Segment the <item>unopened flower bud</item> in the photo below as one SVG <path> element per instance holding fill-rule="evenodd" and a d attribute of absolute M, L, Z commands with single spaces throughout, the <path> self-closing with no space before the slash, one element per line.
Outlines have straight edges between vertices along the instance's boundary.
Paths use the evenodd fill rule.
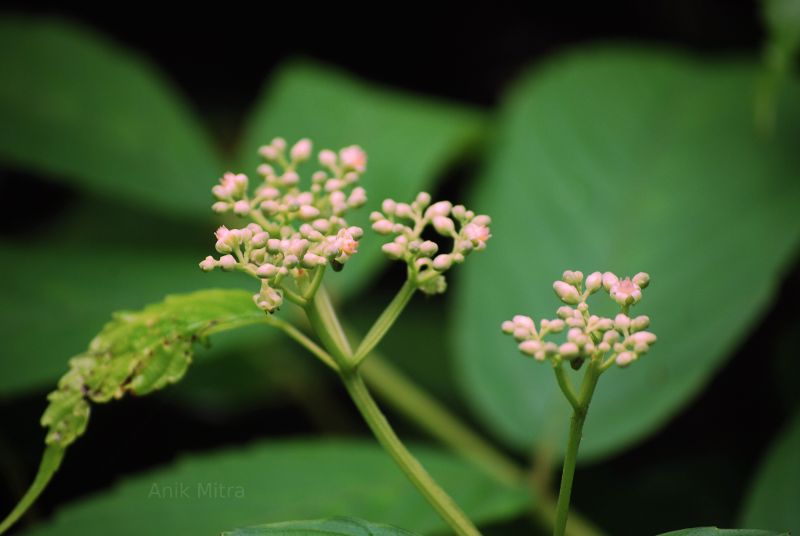
<path fill-rule="evenodd" d="M 623 352 L 618 355 L 615 359 L 616 364 L 621 367 L 626 367 L 636 359 L 635 353 L 631 352 Z"/>
<path fill-rule="evenodd" d="M 204 260 L 199 263 L 201 270 L 208 272 L 213 270 L 216 266 L 216 260 L 211 256 L 207 256 Z"/>
<path fill-rule="evenodd" d="M 234 269 L 237 263 L 235 257 L 229 254 L 221 257 L 219 261 L 219 264 L 224 271 L 230 271 Z"/>
<path fill-rule="evenodd" d="M 609 291 L 611 287 L 619 282 L 618 277 L 614 273 L 610 272 L 605 272 L 602 277 L 602 283 L 605 290 Z"/>
<path fill-rule="evenodd" d="M 554 319 L 549 322 L 548 326 L 548 330 L 552 333 L 559 333 L 564 330 L 565 326 L 565 322 L 560 319 Z"/>
<path fill-rule="evenodd" d="M 428 206 L 431 202 L 431 195 L 426 192 L 420 192 L 417 196 L 415 202 L 422 208 Z"/>
<path fill-rule="evenodd" d="M 452 266 L 453 260 L 451 255 L 445 254 L 441 254 L 436 256 L 433 260 L 433 268 L 438 271 L 442 272 L 448 270 Z"/>
<path fill-rule="evenodd" d="M 616 315 L 614 322 L 614 326 L 617 330 L 624 331 L 628 330 L 630 326 L 631 322 L 630 318 L 626 315 L 621 313 Z"/>
<path fill-rule="evenodd" d="M 541 349 L 542 345 L 541 341 L 533 340 L 526 340 L 519 343 L 518 347 L 521 352 L 532 356 Z"/>
<path fill-rule="evenodd" d="M 592 272 L 586 279 L 585 286 L 587 290 L 591 293 L 593 293 L 600 289 L 602 285 L 602 272 Z"/>
<path fill-rule="evenodd" d="M 447 216 L 450 212 L 452 208 L 452 204 L 448 201 L 440 201 L 435 203 L 428 208 L 425 213 L 425 217 L 432 218 L 440 216 Z"/>
<path fill-rule="evenodd" d="M 222 201 L 218 201 L 220 202 L 215 202 L 212 206 L 212 210 L 217 213 L 223 213 L 230 209 L 230 203 Z"/>
<path fill-rule="evenodd" d="M 234 205 L 234 213 L 240 216 L 246 216 L 250 211 L 250 202 L 243 200 L 239 200 Z"/>
<path fill-rule="evenodd" d="M 638 272 L 632 279 L 634 283 L 643 289 L 647 287 L 650 281 L 650 277 L 648 273 L 642 272 Z"/>
<path fill-rule="evenodd" d="M 359 172 L 364 172 L 366 168 L 367 156 L 365 152 L 358 145 L 352 145 L 341 150 L 339 154 L 342 164 L 346 167 L 351 168 Z"/>
<path fill-rule="evenodd" d="M 267 263 L 262 265 L 257 268 L 256 273 L 258 277 L 263 278 L 270 278 L 278 274 L 278 267 L 272 264 Z"/>
<path fill-rule="evenodd" d="M 387 199 L 382 202 L 382 211 L 388 215 L 392 215 L 395 211 L 397 204 L 393 199 Z"/>
<path fill-rule="evenodd" d="M 304 138 L 295 143 L 290 152 L 291 160 L 298 162 L 307 160 L 309 158 L 312 151 L 312 142 L 308 138 Z"/>
<path fill-rule="evenodd" d="M 501 328 L 504 333 L 509 334 L 513 333 L 515 326 L 513 322 L 509 320 L 505 321 L 501 324 Z M 209 257 L 206 259 L 211 258 L 213 262 L 213 258 Z"/>
<path fill-rule="evenodd" d="M 566 319 L 572 317 L 575 310 L 568 306 L 562 306 L 558 308 L 556 313 L 559 318 Z"/>
<path fill-rule="evenodd" d="M 443 216 L 435 216 L 432 221 L 434 227 L 438 233 L 444 236 L 448 236 L 452 235 L 455 231 L 455 227 L 453 221 L 449 217 Z"/>
<path fill-rule="evenodd" d="M 384 235 L 390 234 L 392 232 L 394 225 L 391 221 L 384 219 L 376 221 L 372 225 L 372 229 L 378 233 Z"/>
<path fill-rule="evenodd" d="M 323 166 L 328 167 L 333 167 L 336 165 L 337 159 L 336 153 L 330 150 L 325 149 L 325 150 L 320 151 L 319 156 L 319 161 Z"/>
<path fill-rule="evenodd" d="M 428 240 L 421 242 L 419 249 L 421 254 L 427 257 L 433 256 L 438 250 L 438 246 L 435 242 Z"/>
<path fill-rule="evenodd" d="M 382 246 L 382 250 L 390 259 L 394 260 L 399 259 L 403 256 L 404 248 L 395 242 L 391 242 Z"/>
<path fill-rule="evenodd" d="M 571 285 L 577 285 L 581 283 L 583 279 L 583 273 L 579 271 L 574 271 L 568 270 L 563 272 L 562 277 L 563 281 Z"/>
<path fill-rule="evenodd" d="M 650 320 L 648 316 L 644 315 L 640 315 L 631 320 L 631 331 L 638 332 L 636 331 L 641 331 L 647 328 L 650 324 Z"/>
<path fill-rule="evenodd" d="M 574 305 L 579 303 L 580 299 L 580 295 L 575 287 L 563 281 L 557 281 L 553 283 L 553 288 L 558 297 L 565 303 Z"/>
<path fill-rule="evenodd" d="M 567 342 L 559 346 L 559 352 L 563 358 L 567 359 L 571 359 L 578 356 L 580 352 L 579 347 L 575 343 L 571 342 Z"/>

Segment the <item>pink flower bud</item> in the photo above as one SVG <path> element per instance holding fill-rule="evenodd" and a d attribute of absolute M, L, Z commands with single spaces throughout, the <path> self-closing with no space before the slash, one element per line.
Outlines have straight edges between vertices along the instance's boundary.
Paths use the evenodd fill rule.
<path fill-rule="evenodd" d="M 438 216 L 433 218 L 432 222 L 434 227 L 438 233 L 444 236 L 448 236 L 452 235 L 455 231 L 454 223 L 450 218 L 443 216 Z"/>
<path fill-rule="evenodd" d="M 430 257 L 434 255 L 438 250 L 438 245 L 432 241 L 427 240 L 423 241 L 419 248 L 420 253 L 421 253 L 425 256 Z"/>
<path fill-rule="evenodd" d="M 393 242 L 382 245 L 382 250 L 389 258 L 393 260 L 400 259 L 403 255 L 404 251 L 403 247 L 398 244 Z"/>
<path fill-rule="evenodd" d="M 266 159 L 271 161 L 276 159 L 278 155 L 278 151 L 274 147 L 270 145 L 266 145 L 259 148 L 259 154 Z"/>
<path fill-rule="evenodd" d="M 513 333 L 515 327 L 513 322 L 507 320 L 502 323 L 501 328 L 504 333 L 509 334 Z M 212 260 L 213 262 L 213 257 Z"/>
<path fill-rule="evenodd" d="M 390 234 L 393 230 L 394 224 L 388 220 L 384 219 L 377 221 L 373 223 L 372 228 L 374 230 L 378 233 L 384 235 Z"/>
<path fill-rule="evenodd" d="M 557 281 L 553 283 L 553 288 L 558 297 L 564 302 L 568 304 L 578 304 L 580 300 L 580 295 L 575 287 L 563 281 Z"/>
<path fill-rule="evenodd" d="M 263 278 L 270 278 L 274 276 L 278 273 L 278 269 L 275 265 L 267 263 L 262 265 L 257 268 L 256 273 L 258 277 Z"/>
<path fill-rule="evenodd" d="M 562 277 L 563 281 L 571 285 L 577 285 L 581 283 L 583 279 L 583 273 L 579 271 L 574 271 L 568 270 L 563 272 Z"/>
<path fill-rule="evenodd" d="M 549 322 L 548 327 L 549 332 L 554 333 L 559 333 L 564 330 L 565 326 L 565 322 L 560 319 L 554 319 Z"/>
<path fill-rule="evenodd" d="M 610 272 L 605 272 L 602 277 L 603 288 L 604 287 L 606 291 L 609 291 L 611 287 L 619 282 L 618 277 L 614 273 Z"/>
<path fill-rule="evenodd" d="M 207 256 L 204 260 L 199 263 L 201 270 L 208 272 L 212 271 L 216 266 L 216 260 L 211 256 Z"/>
<path fill-rule="evenodd" d="M 592 293 L 593 293 L 600 289 L 602 285 L 602 277 L 603 277 L 601 272 L 592 272 L 586 279 L 585 285 L 587 290 Z"/>
<path fill-rule="evenodd" d="M 631 352 L 621 352 L 615 359 L 616 364 L 621 367 L 626 367 L 636 359 L 635 353 Z"/>
<path fill-rule="evenodd" d="M 222 201 L 218 201 L 220 202 L 215 202 L 211 207 L 214 212 L 219 213 L 223 213 L 229 210 L 230 208 L 230 203 Z"/>
<path fill-rule="evenodd" d="M 416 198 L 416 203 L 422 208 L 428 206 L 431 202 L 431 195 L 426 192 L 420 192 Z"/>
<path fill-rule="evenodd" d="M 387 199 L 382 202 L 382 209 L 384 213 L 388 215 L 392 215 L 395 211 L 397 204 L 393 199 Z"/>
<path fill-rule="evenodd" d="M 307 160 L 312 152 L 312 142 L 308 138 L 304 138 L 295 143 L 290 152 L 291 159 L 298 162 Z"/>
<path fill-rule="evenodd" d="M 239 200 L 234 205 L 234 213 L 240 216 L 246 216 L 250 211 L 250 202 L 243 200 Z"/>
<path fill-rule="evenodd" d="M 521 352 L 525 354 L 533 356 L 537 352 L 542 349 L 542 342 L 535 340 L 527 340 L 519 343 L 518 347 Z"/>
<path fill-rule="evenodd" d="M 631 320 L 631 331 L 641 331 L 647 328 L 650 324 L 650 320 L 648 316 L 644 315 L 641 315 Z"/>
<path fill-rule="evenodd" d="M 447 216 L 450 212 L 452 208 L 452 204 L 448 201 L 440 201 L 430 206 L 425 212 L 425 217 L 429 218 L 433 218 L 439 216 Z"/>
<path fill-rule="evenodd" d="M 365 152 L 357 145 L 353 145 L 342 149 L 339 154 L 342 164 L 346 167 L 351 168 L 360 173 L 366 170 L 367 157 Z"/>
<path fill-rule="evenodd" d="M 234 269 L 237 263 L 236 259 L 232 255 L 228 254 L 221 257 L 219 261 L 219 264 L 224 271 L 230 271 Z"/>
<path fill-rule="evenodd" d="M 564 359 L 570 359 L 578 356 L 580 352 L 579 347 L 575 343 L 571 342 L 567 342 L 559 346 L 559 352 Z"/>
<path fill-rule="evenodd" d="M 448 270 L 452 265 L 453 260 L 451 256 L 447 254 L 441 254 L 436 256 L 433 260 L 433 268 L 438 271 L 442 272 Z"/>
<path fill-rule="evenodd" d="M 616 315 L 614 322 L 614 325 L 617 330 L 625 331 L 629 329 L 631 321 L 629 317 L 621 313 Z"/>
<path fill-rule="evenodd" d="M 313 206 L 309 205 L 304 205 L 299 208 L 299 215 L 302 219 L 306 220 L 310 220 L 316 218 L 320 213 L 319 209 Z"/>
<path fill-rule="evenodd" d="M 638 272 L 633 278 L 633 282 L 641 288 L 644 289 L 649 285 L 650 277 L 648 273 L 642 272 Z"/>
<path fill-rule="evenodd" d="M 335 166 L 337 162 L 337 157 L 335 153 L 330 150 L 326 149 L 319 152 L 319 161 L 323 166 L 331 168 Z"/>

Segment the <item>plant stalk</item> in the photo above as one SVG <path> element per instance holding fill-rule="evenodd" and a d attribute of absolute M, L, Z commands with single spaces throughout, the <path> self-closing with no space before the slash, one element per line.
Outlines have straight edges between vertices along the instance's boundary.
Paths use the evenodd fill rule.
<path fill-rule="evenodd" d="M 582 435 L 582 431 L 590 402 L 601 372 L 599 361 L 591 360 L 587 369 L 582 384 L 577 407 L 575 407 L 571 418 L 567 446 L 564 459 L 558 499 L 556 509 L 556 517 L 553 532 L 554 536 L 561 536 L 565 535 L 578 452 Z"/>
<path fill-rule="evenodd" d="M 420 492 L 446 522 L 461 536 L 480 536 L 480 533 L 455 502 L 436 482 L 404 445 L 395 433 L 375 402 L 359 374 L 351 370 L 343 370 L 340 375 L 349 394 L 378 441 Z"/>

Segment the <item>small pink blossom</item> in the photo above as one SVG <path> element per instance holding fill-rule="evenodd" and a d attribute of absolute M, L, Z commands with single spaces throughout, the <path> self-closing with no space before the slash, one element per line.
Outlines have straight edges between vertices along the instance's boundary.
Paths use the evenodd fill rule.
<path fill-rule="evenodd" d="M 342 163 L 345 167 L 351 168 L 361 173 L 366 170 L 367 156 L 361 147 L 356 145 L 352 145 L 341 150 L 339 155 Z"/>
<path fill-rule="evenodd" d="M 610 296 L 620 305 L 628 305 L 637 303 L 640 300 L 642 295 L 640 287 L 629 278 L 619 280 L 610 286 L 609 291 Z"/>

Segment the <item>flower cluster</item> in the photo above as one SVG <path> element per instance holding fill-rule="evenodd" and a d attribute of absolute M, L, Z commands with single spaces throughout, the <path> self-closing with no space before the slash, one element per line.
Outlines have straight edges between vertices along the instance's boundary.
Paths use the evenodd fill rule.
<path fill-rule="evenodd" d="M 319 151 L 318 158 L 322 169 L 312 174 L 310 190 L 301 190 L 297 166 L 311 157 L 312 141 L 303 138 L 292 146 L 287 155 L 287 143 L 281 138 L 277 138 L 258 150 L 266 161 L 257 168 L 262 179 L 251 196 L 248 176 L 241 174 L 226 173 L 212 191 L 217 201 L 211 207 L 218 213 L 230 212 L 253 221 L 240 229 L 229 229 L 223 225 L 216 232 L 216 250 L 222 255 L 217 259 L 209 256 L 199 264 L 202 270 L 210 271 L 218 267 L 224 270 L 240 270 L 261 279 L 261 291 L 254 296 L 255 303 L 267 312 L 274 312 L 283 302 L 283 285 L 291 280 L 299 287 L 299 280 L 308 281 L 309 271 L 330 264 L 337 270 L 357 251 L 362 228 L 347 225 L 345 215 L 349 209 L 362 206 L 366 201 L 365 189 L 354 185 L 366 168 L 366 154 L 359 146 L 350 146 L 336 153 L 329 150 Z"/>
<path fill-rule="evenodd" d="M 448 201 L 442 201 L 432 204 L 430 195 L 422 191 L 412 203 L 399 203 L 389 198 L 382 202 L 382 211 L 374 211 L 370 216 L 373 230 L 382 235 L 395 235 L 394 240 L 383 245 L 382 250 L 391 260 L 401 260 L 407 263 L 410 275 L 420 290 L 428 294 L 443 293 L 447 287 L 443 274 L 454 264 L 462 263 L 470 252 L 483 250 L 491 236 L 489 228 L 490 218 L 485 215 L 478 215 L 461 205 L 454 205 Z M 440 235 L 452 240 L 452 248 L 448 253 L 440 252 L 437 242 L 422 239 L 422 234 L 429 225 Z"/>
<path fill-rule="evenodd" d="M 656 339 L 654 334 L 646 330 L 651 320 L 645 315 L 629 317 L 629 307 L 639 302 L 642 296 L 642 291 L 649 283 L 649 276 L 645 273 L 638 273 L 632 278 L 621 279 L 611 272 L 594 272 L 585 279 L 581 271 L 564 271 L 561 280 L 554 282 L 553 287 L 557 296 L 566 304 L 557 310 L 557 318 L 541 320 L 538 327 L 529 316 L 517 315 L 502 324 L 502 330 L 516 339 L 521 352 L 540 361 L 551 359 L 556 363 L 565 360 L 570 361 L 576 369 L 586 360 L 601 360 L 603 369 L 615 363 L 621 367 L 625 367 L 647 352 Z M 590 314 L 586 298 L 602 289 L 623 309 L 613 319 Z M 566 330 L 566 339 L 559 344 L 544 339 L 551 334 L 559 333 Z"/>

